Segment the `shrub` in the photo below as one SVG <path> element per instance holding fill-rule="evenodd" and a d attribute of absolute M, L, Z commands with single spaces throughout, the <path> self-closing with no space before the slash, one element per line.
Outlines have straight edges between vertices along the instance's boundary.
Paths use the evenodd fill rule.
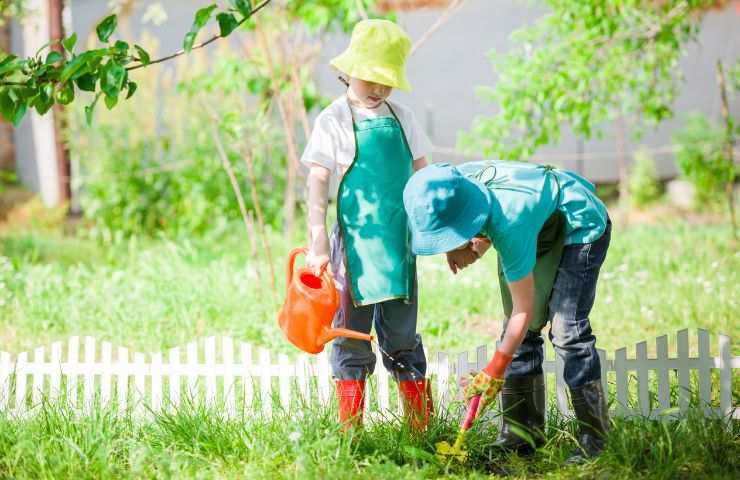
<path fill-rule="evenodd" d="M 723 149 L 724 133 L 722 129 L 714 124 L 702 114 L 695 113 L 688 116 L 685 128 L 674 135 L 673 140 L 677 147 L 676 156 L 677 163 L 682 175 L 694 185 L 696 194 L 695 201 L 697 205 L 706 205 L 717 204 L 723 197 L 725 185 L 735 172 L 736 166 L 725 158 Z"/>
<path fill-rule="evenodd" d="M 93 128 L 86 127 L 81 103 L 76 104 L 69 134 L 69 146 L 77 167 L 78 187 L 84 213 L 93 225 L 93 234 L 104 239 L 161 233 L 168 235 L 191 235 L 222 228 L 230 222 L 240 220 L 240 213 L 235 194 L 214 143 L 212 126 L 222 130 L 223 119 L 230 118 L 230 126 L 254 144 L 255 173 L 266 222 L 275 225 L 279 222 L 284 187 L 285 155 L 279 131 L 264 121 L 258 135 L 251 131 L 255 126 L 248 120 L 254 117 L 255 101 L 250 104 L 243 88 L 200 93 L 197 89 L 188 91 L 177 87 L 214 72 L 207 70 L 202 55 L 194 55 L 169 67 L 155 66 L 136 72 L 139 93 L 110 112 L 98 108 Z M 238 145 L 229 142 L 226 146 L 227 154 L 238 178 L 247 208 L 253 208 L 246 177 L 247 168 Z M 229 60 L 231 55 L 220 53 L 212 69 Z M 263 152 L 259 142 L 270 143 L 269 155 Z M 227 77 L 234 83 L 244 79 L 237 74 Z M 204 103 L 214 106 L 212 111 L 204 108 Z M 214 113 L 222 122 L 212 120 Z"/>
<path fill-rule="evenodd" d="M 636 207 L 643 208 L 653 203 L 659 199 L 662 193 L 661 187 L 657 173 L 654 158 L 644 149 L 640 149 L 635 153 L 634 162 L 631 168 L 629 176 L 629 190 L 631 200 Z"/>

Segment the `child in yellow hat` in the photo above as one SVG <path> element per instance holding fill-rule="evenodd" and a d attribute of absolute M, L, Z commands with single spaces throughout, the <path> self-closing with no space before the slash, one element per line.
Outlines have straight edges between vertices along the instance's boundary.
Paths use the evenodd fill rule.
<path fill-rule="evenodd" d="M 348 48 L 330 64 L 346 76 L 347 91 L 319 114 L 301 160 L 308 168 L 308 214 L 311 241 L 307 262 L 318 273 L 325 268 L 331 269 L 340 294 L 340 305 L 333 325 L 369 333 L 374 323 L 385 366 L 397 380 L 411 426 L 419 431 L 425 429 L 432 407 L 429 385 L 425 378 L 427 365 L 420 335 L 416 334 L 417 304 L 415 257 L 410 250 L 410 236 L 403 201 L 403 188 L 414 171 L 426 166 L 431 143 L 408 108 L 388 99 L 393 89 L 410 90 L 405 67 L 411 44 L 409 37 L 397 24 L 386 20 L 364 20 L 355 25 Z M 375 357 L 368 342 L 340 337 L 334 343 L 331 356 L 341 422 L 361 424 L 366 376 L 374 371 Z M 334 175 L 340 179 L 337 201 L 337 224 L 329 236 L 326 223 L 330 179 Z"/>

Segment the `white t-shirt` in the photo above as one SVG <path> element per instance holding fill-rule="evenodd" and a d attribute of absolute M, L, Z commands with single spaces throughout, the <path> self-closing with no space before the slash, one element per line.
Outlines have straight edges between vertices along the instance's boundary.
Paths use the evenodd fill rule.
<path fill-rule="evenodd" d="M 355 151 L 355 141 L 352 122 L 352 114 L 357 122 L 367 119 L 383 117 L 392 117 L 393 115 L 385 103 L 374 109 L 366 109 L 353 106 L 351 113 L 347 97 L 343 95 L 335 100 L 317 116 L 311 136 L 301 157 L 301 163 L 310 167 L 312 163 L 324 166 L 334 174 L 343 175 L 354 159 Z M 407 107 L 397 103 L 389 101 L 405 133 L 413 158 L 418 159 L 427 155 L 432 151 L 432 145 L 426 134 L 419 125 L 412 111 Z"/>

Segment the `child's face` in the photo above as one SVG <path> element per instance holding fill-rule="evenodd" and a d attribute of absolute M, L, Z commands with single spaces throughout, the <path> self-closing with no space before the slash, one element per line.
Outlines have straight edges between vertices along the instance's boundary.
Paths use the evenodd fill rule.
<path fill-rule="evenodd" d="M 376 83 L 355 78 L 349 78 L 350 89 L 354 95 L 354 100 L 358 101 L 362 107 L 369 108 L 375 108 L 385 101 L 391 93 L 392 87 Z"/>

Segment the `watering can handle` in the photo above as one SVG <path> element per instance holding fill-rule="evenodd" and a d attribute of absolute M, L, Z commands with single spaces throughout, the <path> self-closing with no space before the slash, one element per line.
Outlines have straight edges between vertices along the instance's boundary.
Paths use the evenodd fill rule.
<path fill-rule="evenodd" d="M 287 267 L 287 283 L 289 286 L 292 282 L 294 270 L 294 266 L 296 257 L 300 254 L 307 254 L 308 249 L 304 247 L 299 247 L 291 250 L 289 256 Z"/>

